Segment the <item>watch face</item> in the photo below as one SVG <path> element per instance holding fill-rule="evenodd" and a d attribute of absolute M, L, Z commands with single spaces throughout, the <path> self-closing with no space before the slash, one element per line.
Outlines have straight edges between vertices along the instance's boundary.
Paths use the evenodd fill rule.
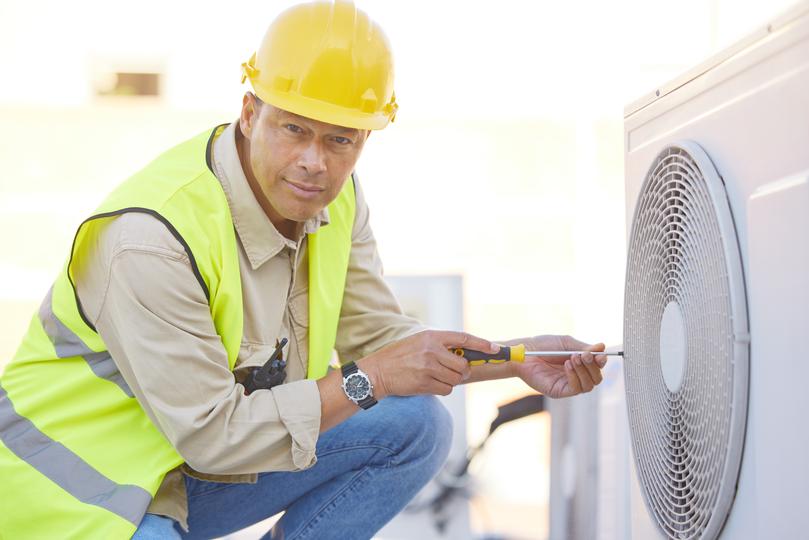
<path fill-rule="evenodd" d="M 370 383 L 368 379 L 358 373 L 353 373 L 345 381 L 345 391 L 349 397 L 355 400 L 361 400 L 367 397 L 370 393 Z"/>

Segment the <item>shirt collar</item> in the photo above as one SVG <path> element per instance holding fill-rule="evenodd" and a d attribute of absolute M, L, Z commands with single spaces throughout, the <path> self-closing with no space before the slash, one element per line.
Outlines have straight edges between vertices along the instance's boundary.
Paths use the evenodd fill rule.
<path fill-rule="evenodd" d="M 252 192 L 241 165 L 236 145 L 237 122 L 232 122 L 215 140 L 213 146 L 212 164 L 215 174 L 221 183 L 228 202 L 235 229 L 253 270 L 259 267 L 286 247 L 297 249 L 298 243 L 283 236 L 275 227 L 266 215 Z M 321 212 L 304 223 L 303 234 L 315 233 L 319 227 L 329 222 L 328 210 L 324 208 Z"/>

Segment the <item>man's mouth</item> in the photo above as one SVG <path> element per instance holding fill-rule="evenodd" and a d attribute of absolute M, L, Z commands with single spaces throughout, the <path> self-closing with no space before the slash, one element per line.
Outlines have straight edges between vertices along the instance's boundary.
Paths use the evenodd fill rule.
<path fill-rule="evenodd" d="M 293 190 L 304 195 L 313 196 L 326 190 L 325 188 L 320 186 L 299 182 L 293 181 L 287 178 L 282 179 L 293 188 Z"/>

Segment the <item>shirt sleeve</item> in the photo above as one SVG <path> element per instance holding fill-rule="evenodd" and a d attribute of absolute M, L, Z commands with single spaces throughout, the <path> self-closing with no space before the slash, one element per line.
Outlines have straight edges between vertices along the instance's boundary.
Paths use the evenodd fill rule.
<path fill-rule="evenodd" d="M 370 223 L 370 213 L 359 183 L 355 181 L 356 203 L 355 223 L 352 234 L 352 245 L 335 347 L 342 360 L 355 360 L 363 357 L 388 344 L 425 329 L 425 326 L 415 319 L 405 315 L 390 288 L 383 278 L 383 267 Z"/>
<path fill-rule="evenodd" d="M 246 396 L 228 367 L 227 354 L 215 329 L 207 300 L 192 271 L 188 257 L 181 245 L 157 219 L 144 214 L 126 214 L 109 223 L 101 232 L 96 253 L 84 267 L 75 269 L 77 292 L 84 310 L 97 329 L 122 375 L 148 416 L 193 469 L 209 474 L 234 474 L 303 469 L 316 463 L 315 450 L 320 424 L 320 398 L 316 383 L 308 380 L 293 382 Z"/>

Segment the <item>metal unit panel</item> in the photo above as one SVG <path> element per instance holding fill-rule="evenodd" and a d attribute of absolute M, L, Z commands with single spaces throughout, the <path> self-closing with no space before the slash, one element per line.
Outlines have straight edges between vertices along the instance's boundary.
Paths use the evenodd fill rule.
<path fill-rule="evenodd" d="M 744 458 L 750 462 L 744 484 L 739 486 L 748 502 L 750 516 L 739 507 L 725 529 L 726 538 L 734 538 L 752 534 L 756 538 L 803 538 L 809 529 L 809 514 L 806 510 L 806 481 L 809 477 L 809 433 L 805 416 L 809 401 L 806 397 L 805 381 L 809 380 L 809 365 L 803 355 L 796 353 L 803 345 L 809 324 L 809 190 L 809 170 L 762 186 L 753 193 L 748 201 L 749 299 L 756 308 L 751 314 L 750 321 L 754 339 L 751 344 L 751 356 L 757 360 L 751 364 L 751 383 L 749 429 L 755 430 L 755 436 L 748 439 Z"/>
<path fill-rule="evenodd" d="M 625 173 L 628 229 L 646 171 L 662 149 L 681 139 L 694 140 L 706 151 L 723 181 L 737 233 L 748 300 L 751 339 L 748 419 L 736 495 L 720 537 L 737 539 L 805 537 L 809 516 L 805 511 L 805 480 L 809 475 L 805 456 L 809 448 L 809 425 L 800 416 L 809 406 L 809 394 L 800 387 L 807 375 L 804 361 L 792 352 L 803 347 L 801 338 L 809 324 L 807 241 L 809 206 L 806 183 L 809 160 L 809 3 L 803 3 L 764 31 L 756 33 L 721 58 L 665 87 L 666 91 L 627 108 L 625 123 Z M 632 539 L 654 538 L 655 530 L 641 499 L 634 464 L 630 473 Z"/>

